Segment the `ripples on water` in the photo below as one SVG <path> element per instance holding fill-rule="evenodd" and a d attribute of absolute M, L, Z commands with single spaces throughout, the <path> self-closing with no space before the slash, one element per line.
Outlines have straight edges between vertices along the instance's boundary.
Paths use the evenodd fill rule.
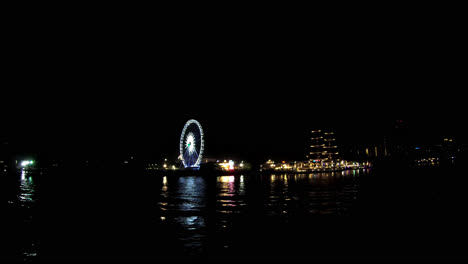
<path fill-rule="evenodd" d="M 37 220 L 37 201 L 36 188 L 33 176 L 25 170 L 21 170 L 15 176 L 12 182 L 3 182 L 5 189 L 2 190 L 6 204 L 2 216 L 7 221 L 5 226 L 8 231 L 7 239 L 7 256 L 13 253 L 15 261 L 29 261 L 35 258 L 37 254 Z M 3 178 L 7 175 L 1 175 Z"/>
<path fill-rule="evenodd" d="M 32 175 L 24 171 L 17 173 L 14 181 L 5 182 L 2 195 L 9 227 L 16 231 L 13 235 L 3 236 L 9 242 L 6 250 L 18 260 L 49 259 L 60 253 L 65 257 L 87 256 L 86 258 L 100 257 L 143 256 L 151 258 L 171 257 L 259 255 L 278 256 L 362 254 L 370 250 L 376 254 L 392 254 L 394 245 L 411 252 L 414 246 L 420 244 L 420 252 L 426 252 L 428 246 L 435 245 L 437 236 L 446 240 L 451 233 L 466 234 L 466 229 L 461 229 L 461 214 L 453 214 L 464 200 L 462 192 L 447 191 L 459 187 L 452 181 L 439 181 L 442 172 L 414 175 L 411 181 L 397 177 L 385 178 L 362 170 L 329 173 L 295 174 L 200 176 L 174 176 L 140 175 L 101 171 L 88 175 L 75 172 L 72 177 L 63 172 L 56 178 L 45 175 Z M 441 224 L 444 228 L 433 229 L 431 234 L 419 224 L 425 222 L 437 225 L 436 210 L 459 217 L 450 221 L 454 225 Z M 43 226 L 38 224 L 38 214 L 43 220 Z M 37 212 L 39 202 L 45 211 Z M 398 244 L 390 243 L 391 238 L 399 240 Z M 449 212 L 446 208 L 455 209 Z"/>
<path fill-rule="evenodd" d="M 159 197 L 158 206 L 161 222 L 177 222 L 182 228 L 178 234 L 188 254 L 199 254 L 211 250 L 219 253 L 224 251 L 228 252 L 234 240 L 242 239 L 232 235 L 249 222 L 257 224 L 263 219 L 267 221 L 269 217 L 278 218 L 278 225 L 288 222 L 291 218 L 314 215 L 328 215 L 345 216 L 351 213 L 353 204 L 358 198 L 359 185 L 358 180 L 359 171 L 342 171 L 344 172 L 289 175 L 285 174 L 248 176 L 241 175 L 233 176 L 220 176 L 209 179 L 202 177 L 174 177 L 166 176 L 162 177 L 162 183 Z M 208 188 L 215 188 L 214 193 L 207 191 Z"/>
<path fill-rule="evenodd" d="M 353 203 L 357 200 L 359 187 L 357 175 L 361 172 L 351 171 L 346 172 L 289 175 L 285 174 L 271 175 L 250 175 L 199 177 L 201 176 L 162 176 L 148 175 L 155 188 L 137 195 L 127 194 L 136 197 L 128 200 L 136 204 L 143 204 L 125 213 L 129 207 L 123 206 L 125 201 L 125 187 L 110 179 L 100 185 L 96 182 L 85 183 L 90 179 L 84 177 L 81 183 L 71 177 L 55 186 L 51 186 L 43 190 L 48 193 L 50 199 L 61 206 L 43 214 L 48 223 L 57 218 L 61 220 L 60 224 L 68 228 L 75 226 L 83 228 L 85 234 L 98 234 L 103 232 L 83 226 L 84 221 L 92 223 L 93 219 L 99 223 L 120 223 L 120 231 L 113 232 L 132 233 L 131 226 L 137 224 L 142 229 L 152 230 L 151 224 L 157 227 L 154 235 L 163 243 L 167 243 L 166 247 L 169 251 L 156 254 L 180 254 L 188 256 L 212 255 L 229 253 L 245 241 L 249 244 L 248 232 L 255 231 L 256 227 L 271 218 L 276 219 L 278 227 L 296 218 L 308 215 L 348 215 L 352 211 Z M 55 247 L 53 243 L 67 244 L 66 240 L 80 232 L 66 229 L 57 233 L 70 232 L 60 236 L 50 233 L 51 241 L 47 241 L 48 234 L 38 233 L 37 209 L 38 197 L 35 182 L 35 177 L 26 171 L 20 171 L 17 177 L 15 192 L 9 192 L 7 199 L 8 212 L 11 217 L 12 225 L 17 231 L 8 250 L 13 252 L 17 260 L 29 261 L 41 256 L 37 243 L 50 244 L 49 251 Z M 103 244 L 113 245 L 111 239 L 119 236 L 115 235 L 108 238 L 100 238 Z M 132 247 L 131 241 L 117 241 L 126 248 Z M 59 196 L 56 189 L 70 197 L 68 202 Z M 144 206 L 143 200 L 150 200 L 153 208 Z M 102 207 L 109 199 L 114 200 L 114 205 L 107 203 L 108 208 Z M 69 240 L 70 247 L 76 247 L 79 243 Z M 137 214 L 138 210 L 155 212 Z M 121 217 L 135 212 L 135 216 Z M 137 219 L 140 216 L 155 219 Z M 72 190 L 71 185 L 79 186 Z M 149 248 L 147 254 L 153 254 Z M 134 185 L 130 185 L 126 188 L 131 189 Z M 111 189 L 123 189 L 118 191 Z"/>
<path fill-rule="evenodd" d="M 10 231 L 0 237 L 4 242 L 2 257 L 21 261 L 75 259 L 95 259 L 205 257 L 220 258 L 242 256 L 296 257 L 301 256 L 364 256 L 368 255 L 389 256 L 465 255 L 467 243 L 457 241 L 468 236 L 467 218 L 463 209 L 468 200 L 466 196 L 464 170 L 428 169 L 404 171 L 394 170 L 388 172 L 350 171 L 330 173 L 296 174 L 201 176 L 168 176 L 148 175 L 132 171 L 106 170 L 60 171 L 54 174 L 35 175 L 25 171 L 19 171 L 14 174 L 1 174 L 2 217 L 6 220 L 5 227 Z"/>

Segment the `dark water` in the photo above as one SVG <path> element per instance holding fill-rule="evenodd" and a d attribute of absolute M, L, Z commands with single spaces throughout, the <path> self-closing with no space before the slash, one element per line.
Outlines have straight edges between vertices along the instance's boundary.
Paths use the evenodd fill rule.
<path fill-rule="evenodd" d="M 419 168 L 406 171 L 394 171 L 378 172 L 367 170 L 337 172 L 333 173 L 217 176 L 169 176 L 151 175 L 135 171 L 108 170 L 48 171 L 38 174 L 22 172 L 2 176 L 2 214 L 6 220 L 3 228 L 12 231 L 3 236 L 2 259 L 23 261 L 78 260 L 183 260 L 200 259 L 217 260 L 270 259 L 305 259 L 328 260 L 465 258 L 466 252 L 467 226 L 465 180 L 461 170 L 434 168 Z"/>

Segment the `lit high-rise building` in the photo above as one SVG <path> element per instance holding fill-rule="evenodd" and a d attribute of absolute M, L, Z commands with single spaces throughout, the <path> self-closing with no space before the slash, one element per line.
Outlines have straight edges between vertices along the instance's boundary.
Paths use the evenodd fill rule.
<path fill-rule="evenodd" d="M 323 136 L 321 130 L 313 130 L 312 133 L 310 149 L 309 163 L 314 164 L 320 164 L 323 157 L 323 149 L 324 145 L 323 140 Z"/>
<path fill-rule="evenodd" d="M 325 132 L 323 133 L 324 137 L 323 139 L 324 143 L 323 152 L 324 160 L 328 162 L 333 162 L 337 160 L 338 159 L 337 157 L 338 153 L 334 135 L 334 132 Z"/>
<path fill-rule="evenodd" d="M 310 163 L 312 167 L 323 167 L 323 166 L 327 167 L 334 163 L 336 163 L 339 161 L 338 156 L 338 152 L 335 140 L 334 132 L 325 132 L 321 130 L 313 130 L 312 133 L 310 149 L 309 163 Z"/>

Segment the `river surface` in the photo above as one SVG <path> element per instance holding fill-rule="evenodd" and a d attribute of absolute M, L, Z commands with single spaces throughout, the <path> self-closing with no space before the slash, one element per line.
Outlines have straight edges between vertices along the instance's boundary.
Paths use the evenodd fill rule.
<path fill-rule="evenodd" d="M 359 170 L 328 173 L 296 174 L 261 174 L 210 176 L 174 176 L 154 175 L 132 171 L 84 170 L 71 172 L 66 170 L 38 173 L 19 171 L 2 177 L 2 215 L 6 221 L 3 227 L 9 231 L 3 238 L 2 258 L 21 261 L 54 260 L 107 260 L 164 259 L 175 260 L 207 259 L 212 260 L 253 259 L 341 259 L 458 258 L 465 257 L 467 226 L 465 213 L 467 200 L 459 171 L 436 168 L 424 169 L 412 169 L 410 173 L 376 173 L 371 170 Z"/>

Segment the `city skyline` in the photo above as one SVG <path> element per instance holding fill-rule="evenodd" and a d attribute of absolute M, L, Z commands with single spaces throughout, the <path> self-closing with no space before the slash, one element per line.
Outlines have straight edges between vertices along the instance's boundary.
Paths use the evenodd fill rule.
<path fill-rule="evenodd" d="M 184 120 L 171 120 L 165 119 L 164 124 L 165 130 L 161 131 L 148 130 L 131 132 L 118 130 L 113 134 L 105 135 L 112 132 L 113 127 L 103 128 L 95 135 L 85 134 L 74 142 L 66 142 L 67 135 L 47 135 L 43 134 L 21 137 L 17 135 L 4 137 L 14 151 L 28 153 L 50 154 L 56 157 L 63 155 L 89 157 L 111 157 L 115 155 L 136 155 L 150 157 L 164 157 L 174 159 L 178 157 L 178 145 Z M 307 122 L 296 125 L 292 124 L 275 130 L 275 121 L 266 119 L 254 125 L 251 121 L 245 119 L 234 127 L 227 123 L 217 122 L 218 118 L 201 118 L 200 121 L 205 130 L 206 150 L 206 155 L 218 157 L 248 158 L 260 161 L 270 158 L 295 159 L 296 160 L 307 159 L 310 142 L 310 130 Z M 337 143 L 339 149 L 351 146 L 369 146 L 382 145 L 384 140 L 392 137 L 397 120 L 383 120 L 384 122 L 378 123 L 372 128 L 368 125 L 357 124 L 357 127 L 349 124 L 334 127 L 317 122 L 315 127 L 329 129 L 335 132 Z M 456 144 L 467 144 L 454 133 L 445 133 L 437 132 L 422 134 L 422 129 L 409 121 L 402 121 L 408 126 L 410 145 L 430 145 L 441 143 L 444 137 L 454 138 Z M 71 133 L 72 137 L 80 134 Z"/>

